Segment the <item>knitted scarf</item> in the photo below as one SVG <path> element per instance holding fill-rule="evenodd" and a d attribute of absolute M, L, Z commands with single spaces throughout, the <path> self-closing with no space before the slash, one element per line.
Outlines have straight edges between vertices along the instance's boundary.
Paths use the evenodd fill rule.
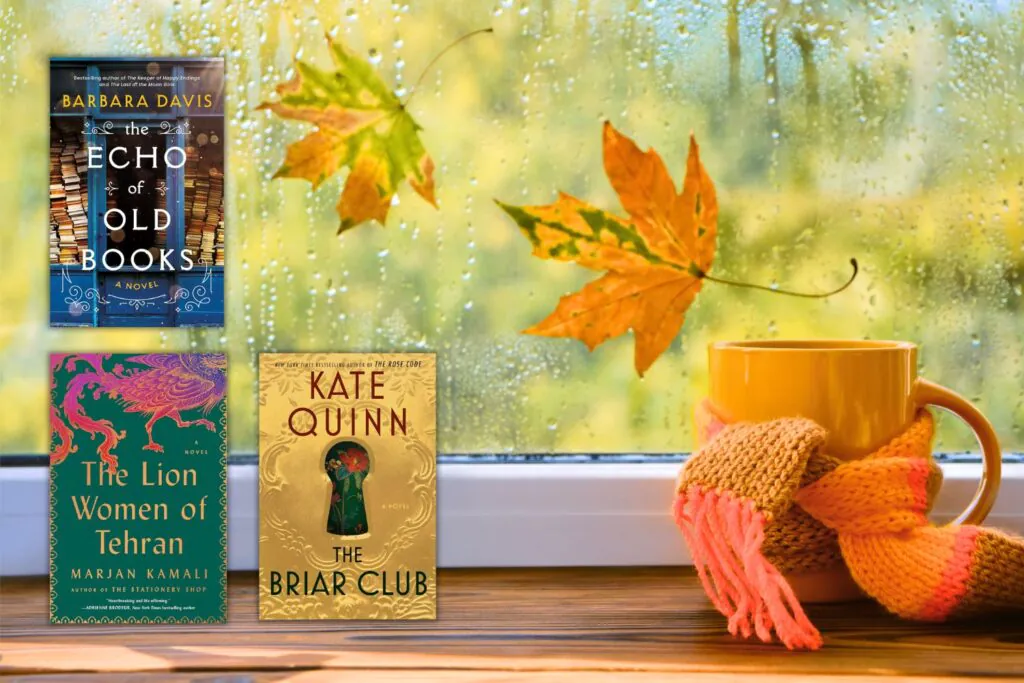
<path fill-rule="evenodd" d="M 821 452 L 827 432 L 810 419 L 786 418 L 760 423 L 723 424 L 706 400 L 697 410 L 697 424 L 705 446 L 686 462 L 680 474 L 672 513 L 689 547 L 706 594 L 726 618 L 730 634 L 771 642 L 773 634 L 789 648 L 818 649 L 822 637 L 805 614 L 783 574 L 822 570 L 844 563 L 863 592 L 902 618 L 937 621 L 991 611 L 1024 608 L 1024 540 L 992 529 L 969 525 L 934 527 L 926 517 L 941 483 L 941 473 L 929 452 L 934 429 L 932 414 L 923 409 L 905 432 L 862 460 L 844 462 Z"/>

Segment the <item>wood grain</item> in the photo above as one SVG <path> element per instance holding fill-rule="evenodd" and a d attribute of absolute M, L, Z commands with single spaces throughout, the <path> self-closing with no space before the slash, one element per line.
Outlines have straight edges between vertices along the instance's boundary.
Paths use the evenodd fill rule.
<path fill-rule="evenodd" d="M 794 676 L 766 673 L 755 675 L 703 672 L 670 673 L 637 671 L 625 672 L 534 671 L 524 672 L 476 670 L 360 670 L 350 669 L 343 672 L 336 670 L 304 671 L 299 673 L 254 671 L 162 673 L 140 674 L 111 674 L 107 673 L 20 675 L 3 678 L 12 683 L 138 683 L 142 679 L 146 683 L 196 682 L 221 683 L 332 683 L 339 681 L 358 681 L 362 683 L 464 683 L 617 683 L 624 680 L 628 683 L 685 683 L 691 681 L 698 683 L 733 683 L 752 680 L 770 683 L 787 683 L 794 680 Z M 900 679 L 887 674 L 850 676 L 800 677 L 798 681 L 823 680 L 833 683 L 883 683 Z M 914 683 L 952 683 L 958 681 L 977 681 L 977 678 L 913 677 Z"/>
<path fill-rule="evenodd" d="M 710 608 L 691 570 L 677 568 L 524 569 L 440 571 L 439 616 L 438 622 L 259 622 L 256 618 L 256 583 L 254 574 L 231 575 L 229 624 L 192 626 L 48 625 L 46 579 L 5 579 L 0 587 L 0 673 L 33 680 L 132 681 L 137 673 L 160 674 L 153 681 L 234 679 L 258 681 L 336 681 L 343 670 L 361 681 L 424 680 L 537 681 L 565 682 L 618 680 L 657 681 L 762 679 L 784 681 L 800 676 L 850 681 L 902 675 L 928 678 L 985 677 L 1024 677 L 1024 621 L 1019 616 L 956 624 L 916 624 L 897 620 L 870 603 L 811 607 L 810 616 L 825 635 L 825 647 L 817 653 L 789 652 L 781 647 L 735 640 L 726 634 L 723 618 Z"/>

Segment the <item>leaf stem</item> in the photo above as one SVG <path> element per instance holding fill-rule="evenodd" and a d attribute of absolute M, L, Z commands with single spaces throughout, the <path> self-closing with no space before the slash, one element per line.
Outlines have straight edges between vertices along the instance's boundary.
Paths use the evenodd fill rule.
<path fill-rule="evenodd" d="M 494 29 L 490 27 L 482 29 L 478 29 L 466 34 L 455 40 L 437 54 L 425 67 L 412 87 L 402 106 L 405 107 L 416 93 L 424 78 L 431 69 L 448 51 L 470 38 L 479 34 L 486 33 L 493 33 Z"/>
<path fill-rule="evenodd" d="M 705 273 L 701 273 L 699 277 L 703 279 L 725 285 L 761 290 L 777 294 L 805 298 L 826 298 L 839 293 L 847 289 L 854 281 L 859 271 L 859 266 L 856 258 L 851 258 L 850 263 L 853 269 L 851 276 L 844 284 L 834 290 L 822 293 L 807 293 L 781 289 L 763 285 L 741 282 L 715 277 Z"/>

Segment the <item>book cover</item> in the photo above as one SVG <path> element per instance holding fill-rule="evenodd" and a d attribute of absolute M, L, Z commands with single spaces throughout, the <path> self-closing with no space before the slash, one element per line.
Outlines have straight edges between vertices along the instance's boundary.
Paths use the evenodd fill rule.
<path fill-rule="evenodd" d="M 50 621 L 54 623 L 198 623 L 226 620 L 226 471 L 225 410 L 226 362 L 223 354 L 51 354 L 50 547 Z"/>
<path fill-rule="evenodd" d="M 50 64 L 49 230 L 50 326 L 156 327 L 175 326 L 223 326 L 224 311 L 224 60 L 219 58 L 52 58 Z"/>
<path fill-rule="evenodd" d="M 261 619 L 434 619 L 436 612 L 436 366 L 433 354 L 261 354 L 259 361 L 259 454 L 260 470 L 259 611 Z"/>

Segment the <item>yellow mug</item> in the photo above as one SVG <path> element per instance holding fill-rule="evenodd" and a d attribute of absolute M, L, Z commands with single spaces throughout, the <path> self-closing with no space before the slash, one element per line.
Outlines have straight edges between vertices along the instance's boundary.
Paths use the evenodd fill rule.
<path fill-rule="evenodd" d="M 797 416 L 810 418 L 829 431 L 824 452 L 849 461 L 873 452 L 906 429 L 922 406 L 933 405 L 953 411 L 975 431 L 983 452 L 984 470 L 976 495 L 955 523 L 981 524 L 991 509 L 999 487 L 1001 452 L 995 430 L 981 412 L 959 394 L 917 376 L 917 346 L 911 343 L 891 341 L 801 340 L 775 341 L 719 342 L 709 345 L 709 399 L 715 412 L 726 422 L 758 421 Z M 845 570 L 786 577 L 801 600 L 822 602 L 857 598 L 861 593 Z"/>

